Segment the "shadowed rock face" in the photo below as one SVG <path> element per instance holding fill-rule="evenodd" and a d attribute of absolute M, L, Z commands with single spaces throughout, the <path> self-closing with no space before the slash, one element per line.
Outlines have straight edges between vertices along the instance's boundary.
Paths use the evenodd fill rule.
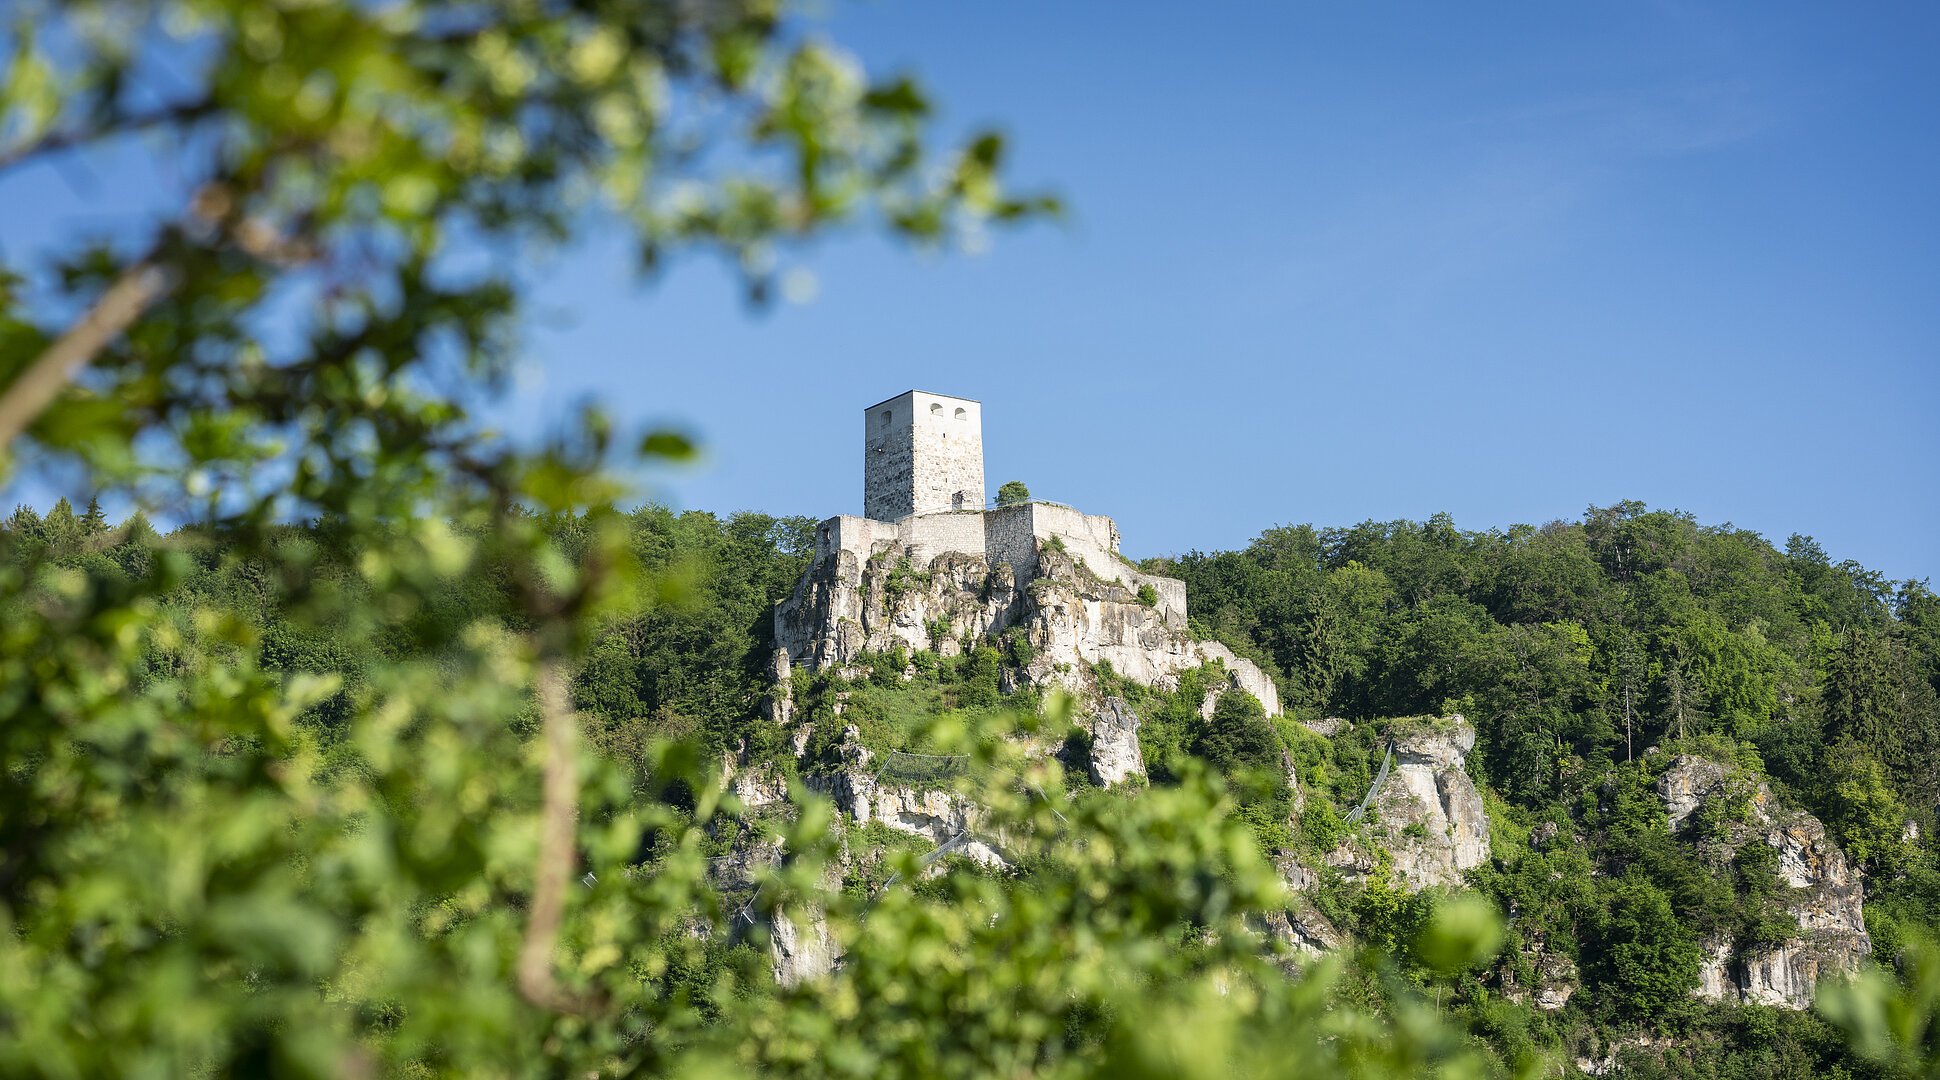
<path fill-rule="evenodd" d="M 1130 580 L 1157 580 L 1121 565 L 1093 566 L 1067 551 L 1040 546 L 1025 581 L 1007 564 L 990 565 L 982 555 L 943 552 L 920 566 L 888 546 L 865 561 L 843 548 L 821 557 L 775 611 L 776 642 L 792 664 L 843 667 L 866 653 L 931 649 L 952 656 L 964 640 L 991 639 L 1020 628 L 1034 656 L 1021 674 L 1029 685 L 1060 685 L 1085 697 L 1096 697 L 1088 666 L 1107 662 L 1119 675 L 1144 685 L 1172 689 L 1180 673 L 1212 661 L 1224 665 L 1231 686 L 1252 693 L 1272 716 L 1281 712 L 1276 687 L 1258 667 L 1215 642 L 1194 642 L 1161 608 L 1142 603 Z"/>
<path fill-rule="evenodd" d="M 1511 1000 L 1531 1003 L 1543 1011 L 1552 1012 L 1564 1008 L 1580 987 L 1580 975 L 1576 962 L 1566 954 L 1552 949 L 1540 933 L 1528 935 L 1522 945 L 1522 952 L 1530 961 L 1530 982 L 1525 986 L 1512 971 L 1504 971 L 1502 986 L 1503 995 Z"/>
<path fill-rule="evenodd" d="M 1716 761 L 1680 754 L 1656 784 L 1673 832 L 1683 832 L 1697 813 L 1716 800 L 1744 800 L 1744 819 L 1726 825 L 1722 842 L 1733 857 L 1744 844 L 1764 842 L 1775 850 L 1784 906 L 1800 930 L 1796 939 L 1740 950 L 1733 941 L 1715 938 L 1703 942 L 1705 956 L 1697 997 L 1803 1009 L 1810 1007 L 1820 978 L 1853 972 L 1873 948 L 1863 918 L 1863 886 L 1859 874 L 1827 835 L 1823 824 L 1809 813 L 1780 806 L 1767 785 Z"/>
<path fill-rule="evenodd" d="M 1374 863 L 1367 846 L 1384 848 L 1391 854 L 1394 883 L 1411 892 L 1435 885 L 1461 885 L 1464 873 L 1488 862 L 1490 851 L 1488 819 L 1481 795 L 1465 771 L 1465 758 L 1475 745 L 1475 731 L 1463 717 L 1453 716 L 1398 733 L 1393 742 L 1395 759 L 1391 772 L 1376 795 L 1364 834 L 1329 856 L 1329 861 L 1350 876 L 1365 875 Z"/>
<path fill-rule="evenodd" d="M 1283 944 L 1297 959 L 1306 960 L 1340 949 L 1347 939 L 1325 916 L 1305 902 L 1298 902 L 1286 908 L 1269 912 L 1261 918 L 1257 928 L 1267 939 Z"/>

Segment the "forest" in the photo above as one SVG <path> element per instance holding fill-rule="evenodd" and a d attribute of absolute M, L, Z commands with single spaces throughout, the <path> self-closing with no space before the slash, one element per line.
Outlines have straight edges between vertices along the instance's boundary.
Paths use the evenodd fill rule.
<path fill-rule="evenodd" d="M 1380 753 L 1366 721 L 1461 712 L 1480 732 L 1468 765 L 1487 798 L 1496 851 L 1468 884 L 1507 929 L 1485 958 L 1438 970 L 1425 945 L 1459 907 L 1452 896 L 1324 879 L 1314 900 L 1362 949 L 1330 982 L 1328 1010 L 1395 1022 L 1431 994 L 1445 1035 L 1423 1061 L 1538 1074 L 1643 1031 L 1665 1043 L 1621 1059 L 1626 1076 L 1894 1075 L 1893 1058 L 1858 1054 L 1839 1007 L 1808 1013 L 1696 1001 L 1700 934 L 1721 927 L 1756 940 L 1776 890 L 1773 867 L 1743 855 L 1722 865 L 1670 831 L 1650 785 L 1674 752 L 1728 761 L 1769 783 L 1779 798 L 1816 814 L 1865 875 L 1865 913 L 1879 967 L 1915 981 L 1940 913 L 1934 830 L 1940 762 L 1940 603 L 1922 582 L 1889 583 L 1795 535 L 1782 550 L 1752 533 L 1626 502 L 1540 527 L 1465 533 L 1448 520 L 1269 529 L 1244 550 L 1148 559 L 1144 567 L 1187 580 L 1195 630 L 1263 663 L 1281 687 L 1290 715 L 1270 721 L 1242 694 L 1202 718 L 1193 677 L 1172 692 L 1118 687 L 1140 709 L 1151 791 L 1230 800 L 1229 819 L 1260 853 L 1333 846 Z M 587 560 L 595 533 L 621 535 L 641 585 L 602 616 L 569 680 L 584 738 L 611 770 L 615 809 L 635 800 L 669 806 L 680 823 L 649 828 L 619 862 L 668 874 L 681 832 L 707 857 L 732 851 L 745 832 L 801 825 L 704 809 L 693 791 L 668 799 L 669 747 L 692 747 L 690 765 L 722 760 L 814 769 L 815 745 L 798 759 L 761 705 L 771 692 L 772 611 L 808 566 L 812 522 L 750 513 L 727 517 L 652 507 L 532 518 L 564 560 Z M 402 625 L 360 626 L 356 613 L 384 605 L 369 551 L 338 545 L 327 522 L 283 529 L 274 546 L 304 553 L 302 594 L 329 592 L 328 604 L 295 602 L 266 581 L 276 566 L 196 527 L 159 534 L 142 516 L 111 524 L 95 503 L 77 514 L 64 500 L 44 516 L 20 507 L 3 525 L 7 573 L 52 590 L 119 590 L 157 573 L 170 582 L 131 662 L 130 690 L 158 691 L 186 671 L 237 664 L 273 681 L 308 680 L 317 687 L 286 736 L 318 754 L 318 776 L 369 768 L 353 719 L 440 626 L 517 625 L 516 579 L 488 569 L 453 581 Z M 798 677 L 806 721 L 823 720 L 836 693 L 876 748 L 995 753 L 1060 709 L 1035 692 L 998 690 L 1017 643 L 992 642 L 950 658 L 912 656 L 915 681 Z M 718 934 L 675 956 L 640 988 L 690 1003 L 679 1055 L 725 1033 L 750 1046 L 748 1002 L 781 1000 L 756 939 Z M 843 835 L 839 889 L 872 903 L 919 846 L 878 826 Z M 1031 892 L 1071 870 L 1049 855 L 996 877 L 965 859 L 915 888 L 912 904 L 964 906 L 963 889 Z M 1565 1010 L 1544 1013 L 1506 995 L 1533 940 L 1569 951 L 1584 985 Z M 1121 815 L 1128 795 L 1089 789 L 1082 770 L 1053 765 L 1066 810 Z M 1289 822 L 1286 786 L 1272 766 L 1286 754 L 1309 793 L 1305 811 Z M 1076 1054 L 1100 1019 L 1066 1016 L 1057 1043 Z M 1345 718 L 1355 735 L 1321 739 L 1301 721 Z M 536 730 L 530 703 L 508 719 L 515 740 Z M 1580 841 L 1559 847 L 1531 842 L 1545 824 Z M 1221 874 L 1238 890 L 1247 875 L 1231 864 Z"/>

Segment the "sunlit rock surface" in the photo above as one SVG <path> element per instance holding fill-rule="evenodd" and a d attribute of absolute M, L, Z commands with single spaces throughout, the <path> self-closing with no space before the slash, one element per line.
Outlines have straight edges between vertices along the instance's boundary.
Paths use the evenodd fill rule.
<path fill-rule="evenodd" d="M 988 554 L 945 551 L 924 557 L 921 547 L 901 543 L 893 536 L 864 553 L 831 543 L 775 612 L 775 638 L 791 664 L 841 669 L 865 655 L 901 648 L 955 654 L 963 640 L 991 640 L 1017 629 L 1032 656 L 1020 674 L 1028 685 L 1063 687 L 1096 701 L 1091 668 L 1106 663 L 1119 675 L 1142 685 L 1172 689 L 1180 673 L 1210 662 L 1222 666 L 1230 686 L 1252 693 L 1272 716 L 1281 711 L 1276 688 L 1262 670 L 1218 643 L 1193 641 L 1185 631 L 1185 590 L 1177 580 L 1142 573 L 1112 552 L 1091 544 L 1089 559 L 1060 537 L 1029 538 L 1029 559 L 995 563 Z"/>
<path fill-rule="evenodd" d="M 1489 825 L 1481 795 L 1466 772 L 1465 759 L 1475 744 L 1475 731 L 1463 717 L 1406 721 L 1393 736 L 1394 765 L 1375 796 L 1362 834 L 1329 856 L 1329 862 L 1351 877 L 1366 876 L 1378 862 L 1369 847 L 1387 850 L 1394 883 L 1407 890 L 1460 885 L 1466 872 L 1487 863 L 1490 855 Z"/>
<path fill-rule="evenodd" d="M 1673 832 L 1684 832 L 1707 806 L 1717 803 L 1726 812 L 1720 840 L 1732 856 L 1746 843 L 1764 843 L 1775 849 L 1784 909 L 1798 927 L 1798 936 L 1782 943 L 1739 949 L 1734 942 L 1715 938 L 1707 940 L 1697 995 L 1707 999 L 1809 1009 L 1819 980 L 1828 976 L 1855 972 L 1872 947 L 1863 916 L 1864 891 L 1860 875 L 1828 836 L 1822 822 L 1807 812 L 1779 805 L 1768 785 L 1716 761 L 1680 754 L 1658 780 L 1657 787 Z"/>
<path fill-rule="evenodd" d="M 1102 787 L 1112 787 L 1136 777 L 1145 777 L 1145 772 L 1138 734 L 1140 720 L 1123 699 L 1111 696 L 1104 701 L 1089 722 L 1091 742 L 1087 771 L 1092 782 Z"/>

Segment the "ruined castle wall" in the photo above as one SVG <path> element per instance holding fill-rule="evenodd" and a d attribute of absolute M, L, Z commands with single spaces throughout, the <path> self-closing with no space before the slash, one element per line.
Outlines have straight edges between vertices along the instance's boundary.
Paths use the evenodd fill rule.
<path fill-rule="evenodd" d="M 1118 529 L 1109 516 L 1084 514 L 1069 507 L 1037 502 L 994 510 L 915 514 L 890 522 L 844 514 L 820 523 L 817 534 L 817 560 L 848 551 L 861 565 L 886 548 L 922 567 L 946 552 L 985 558 L 991 566 L 1009 564 L 1022 582 L 1037 576 L 1039 545 L 1055 538 L 1094 575 L 1107 582 L 1118 582 L 1135 592 L 1143 585 L 1151 585 L 1157 597 L 1157 608 L 1167 626 L 1184 630 L 1187 612 L 1185 584 L 1177 579 L 1140 572 L 1117 553 Z"/>
<path fill-rule="evenodd" d="M 1119 580 L 1135 592 L 1141 585 L 1151 585 L 1158 598 L 1157 606 L 1167 625 L 1179 629 L 1185 628 L 1187 615 L 1185 583 L 1181 580 L 1141 572 L 1118 553 L 1119 534 L 1115 522 L 1109 516 L 1085 514 L 1072 508 L 1048 503 L 1033 503 L 1033 532 L 1040 541 L 1057 536 L 1072 554 L 1081 559 L 1090 571 L 1106 581 Z"/>
<path fill-rule="evenodd" d="M 924 566 L 940 554 L 949 553 L 984 556 L 986 552 L 986 535 L 983 514 L 978 511 L 920 514 L 897 523 L 897 536 L 912 561 Z"/>
<path fill-rule="evenodd" d="M 854 555 L 858 563 L 866 563 L 877 547 L 898 540 L 898 528 L 894 523 L 878 521 L 850 515 L 842 515 L 825 520 L 818 525 L 816 537 L 816 557 L 818 562 L 838 552 L 846 551 Z"/>
<path fill-rule="evenodd" d="M 1013 568 L 1019 581 L 1027 581 L 1036 575 L 1037 559 L 1033 518 L 1034 503 L 989 510 L 983 516 L 986 554 L 991 565 L 1008 564 Z"/>

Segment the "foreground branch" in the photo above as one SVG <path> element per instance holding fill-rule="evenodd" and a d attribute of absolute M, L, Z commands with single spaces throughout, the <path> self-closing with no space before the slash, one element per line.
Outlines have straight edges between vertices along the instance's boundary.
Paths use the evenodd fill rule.
<path fill-rule="evenodd" d="M 159 261 L 160 241 L 155 249 L 122 272 L 81 319 L 56 340 L 0 395 L 0 456 L 50 406 L 74 376 L 148 310 L 172 285 L 172 276 Z M 211 245 L 232 242 L 247 254 L 276 266 L 294 265 L 317 258 L 316 249 L 306 236 L 286 234 L 264 219 L 238 216 L 239 195 L 226 181 L 218 179 L 203 183 L 192 197 L 184 227 Z"/>
<path fill-rule="evenodd" d="M 124 332 L 165 291 L 168 276 L 152 262 L 142 261 L 124 271 L 78 322 L 55 341 L 0 395 L 0 454 L 50 405 L 78 371 L 112 340 Z"/>
<path fill-rule="evenodd" d="M 166 106 L 147 113 L 123 117 L 117 122 L 106 126 L 78 128 L 52 132 L 30 142 L 0 151 L 0 173 L 53 154 L 93 147 L 118 137 L 159 127 L 187 123 L 212 114 L 217 110 L 215 100 L 206 97 L 195 101 Z"/>
<path fill-rule="evenodd" d="M 521 994 L 535 1006 L 558 1011 L 577 1011 L 583 1005 L 556 982 L 552 962 L 575 856 L 574 838 L 577 813 L 576 720 L 571 709 L 564 663 L 550 656 L 538 664 L 537 699 L 542 721 L 544 744 L 541 835 L 534 875 L 534 889 L 525 934 L 518 957 L 517 982 Z"/>

